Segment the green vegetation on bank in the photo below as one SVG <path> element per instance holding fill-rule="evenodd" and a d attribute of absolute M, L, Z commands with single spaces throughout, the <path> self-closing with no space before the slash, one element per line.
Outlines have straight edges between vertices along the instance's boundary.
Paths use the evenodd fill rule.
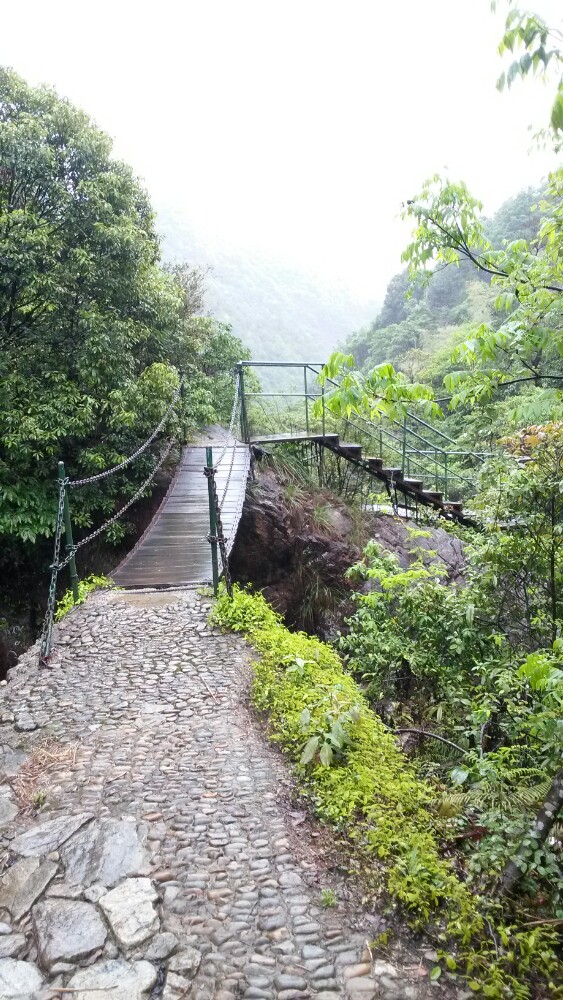
<path fill-rule="evenodd" d="M 60 621 L 78 604 L 84 603 L 89 595 L 98 589 L 117 589 L 111 579 L 104 576 L 97 576 L 92 574 L 78 582 L 78 600 L 75 601 L 72 589 L 66 591 L 57 603 L 54 617 L 56 621 Z"/>
<path fill-rule="evenodd" d="M 352 848 L 352 866 L 374 890 L 384 890 L 404 909 L 414 927 L 428 929 L 439 945 L 444 973 L 467 980 L 471 988 L 493 998 L 532 996 L 525 979 L 528 975 L 556 994 L 557 959 L 554 950 L 556 933 L 548 928 L 519 929 L 510 921 L 510 911 L 461 881 L 446 853 L 451 853 L 451 838 L 432 785 L 418 776 L 393 734 L 369 708 L 361 689 L 346 672 L 337 653 L 329 646 L 302 633 L 290 633 L 262 596 L 235 589 L 232 600 L 222 594 L 212 615 L 216 623 L 244 634 L 261 656 L 254 666 L 253 701 L 267 716 L 270 735 L 288 754 L 295 767 L 297 778 L 315 813 L 339 832 Z"/>

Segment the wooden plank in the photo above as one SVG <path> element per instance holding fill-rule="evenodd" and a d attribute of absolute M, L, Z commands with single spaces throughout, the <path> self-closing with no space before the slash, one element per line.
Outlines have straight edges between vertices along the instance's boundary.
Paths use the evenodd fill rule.
<path fill-rule="evenodd" d="M 210 547 L 208 542 L 209 518 L 207 481 L 203 473 L 205 462 L 205 447 L 192 446 L 184 449 L 180 464 L 165 500 L 145 533 L 134 548 L 111 575 L 118 586 L 137 587 L 186 585 L 210 582 L 212 576 Z M 232 449 L 228 450 L 220 461 L 215 477 L 217 492 L 220 499 L 227 488 L 222 507 L 222 519 L 229 550 L 232 545 L 241 513 L 249 467 L 249 452 L 247 446 L 238 444 L 234 456 Z"/>
<path fill-rule="evenodd" d="M 337 433 L 326 433 L 298 432 L 294 433 L 288 432 L 286 433 L 274 434 L 265 433 L 251 438 L 251 444 L 284 443 L 311 441 L 319 441 L 326 440 L 332 442 L 338 440 L 339 436 Z"/>

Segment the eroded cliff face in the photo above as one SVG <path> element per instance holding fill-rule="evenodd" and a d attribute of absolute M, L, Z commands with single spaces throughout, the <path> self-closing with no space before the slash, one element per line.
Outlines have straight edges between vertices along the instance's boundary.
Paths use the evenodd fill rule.
<path fill-rule="evenodd" d="M 371 538 L 375 538 L 387 549 L 395 553 L 405 568 L 413 558 L 407 525 L 404 520 L 390 515 L 352 511 L 345 503 L 328 493 L 290 484 L 272 469 L 256 467 L 256 480 L 249 488 L 231 560 L 232 576 L 238 583 L 254 585 L 283 616 L 290 627 L 301 628 L 327 638 L 343 625 L 344 618 L 352 611 L 351 593 L 359 585 L 346 580 L 346 571 L 360 558 L 363 545 Z M 464 557 L 461 542 L 440 528 L 430 528 L 430 538 L 416 538 L 416 545 L 437 552 L 431 560 L 443 566 L 450 582 L 459 582 L 463 577 Z"/>
<path fill-rule="evenodd" d="M 351 587 L 344 577 L 347 569 L 360 557 L 360 547 L 353 541 L 354 523 L 345 506 L 332 497 L 299 487 L 292 495 L 288 494 L 287 484 L 277 478 L 273 470 L 257 470 L 257 481 L 250 485 L 231 560 L 231 567 L 234 579 L 243 584 L 251 583 L 262 591 L 267 600 L 283 615 L 289 625 L 326 635 L 330 628 L 336 609 L 349 598 Z M 322 507 L 322 524 L 317 521 Z"/>

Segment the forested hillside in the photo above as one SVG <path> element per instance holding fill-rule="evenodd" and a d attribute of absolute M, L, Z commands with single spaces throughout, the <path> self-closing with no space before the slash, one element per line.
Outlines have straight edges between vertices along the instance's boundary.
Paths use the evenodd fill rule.
<path fill-rule="evenodd" d="M 234 333 L 250 350 L 256 360 L 289 360 L 324 361 L 335 347 L 353 330 L 368 321 L 377 310 L 377 301 L 355 296 L 343 285 L 335 285 L 256 253 L 241 250 L 236 252 L 217 241 L 199 236 L 189 222 L 163 206 L 158 212 L 156 226 L 163 235 L 163 252 L 168 261 L 184 260 L 208 270 L 205 279 L 206 287 L 205 310 L 221 322 L 230 324 Z"/>
<path fill-rule="evenodd" d="M 479 271 L 465 258 L 459 265 L 436 269 L 429 284 L 414 284 L 406 269 L 395 275 L 389 282 L 382 307 L 373 321 L 347 338 L 343 349 L 354 354 L 356 363 L 366 370 L 387 360 L 413 378 L 428 373 L 438 351 L 455 345 L 473 325 L 494 320 L 496 292 L 491 287 L 490 275 Z M 485 232 L 493 247 L 500 250 L 506 243 L 522 239 L 533 240 L 537 235 L 542 216 L 538 207 L 543 193 L 541 188 L 529 188 L 506 201 L 492 218 L 484 221 Z"/>
<path fill-rule="evenodd" d="M 444 402 L 440 425 L 443 431 L 455 437 L 463 447 L 493 447 L 500 434 L 518 426 L 524 421 L 555 415 L 553 395 L 544 384 L 530 382 L 509 387 L 487 400 L 482 399 L 480 408 L 459 405 L 454 413 L 448 410 L 448 394 L 443 381 L 461 367 L 455 351 L 482 325 L 498 331 L 506 317 L 498 308 L 498 290 L 492 281 L 493 274 L 478 268 L 466 255 L 446 267 L 442 262 L 433 272 L 429 282 L 426 276 L 414 276 L 406 269 L 395 275 L 389 283 L 381 310 L 371 324 L 355 332 L 344 343 L 343 350 L 353 355 L 355 364 L 365 373 L 387 361 L 410 380 L 431 386 L 434 396 Z M 492 217 L 483 219 L 483 232 L 492 249 L 499 253 L 512 244 L 518 247 L 523 239 L 534 245 L 544 216 L 546 191 L 544 186 L 524 190 L 507 200 Z"/>

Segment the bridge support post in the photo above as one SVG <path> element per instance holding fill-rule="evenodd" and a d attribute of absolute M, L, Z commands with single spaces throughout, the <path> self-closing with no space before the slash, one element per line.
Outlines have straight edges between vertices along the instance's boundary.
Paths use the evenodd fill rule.
<path fill-rule="evenodd" d="M 244 366 L 239 362 L 236 367 L 236 371 L 239 379 L 239 387 L 241 402 L 240 421 L 241 419 L 241 432 L 244 443 L 250 445 L 250 434 L 248 422 L 248 418 L 246 404 L 244 377 Z"/>
<path fill-rule="evenodd" d="M 213 491 L 212 471 L 207 477 L 209 510 L 210 532 L 209 539 L 211 546 L 212 569 L 213 589 L 215 597 L 217 596 L 219 579 L 217 541 L 217 522 Z M 206 466 L 209 470 L 213 470 L 213 459 L 211 447 L 206 447 Z"/>
<path fill-rule="evenodd" d="M 70 511 L 66 486 L 64 486 L 64 520 L 65 528 L 66 548 L 67 556 L 74 548 Z M 79 599 L 78 577 L 74 553 L 69 560 L 70 577 L 74 603 L 78 603 Z M 66 479 L 65 467 L 63 461 L 58 462 L 58 474 L 59 482 L 64 484 Z"/>

